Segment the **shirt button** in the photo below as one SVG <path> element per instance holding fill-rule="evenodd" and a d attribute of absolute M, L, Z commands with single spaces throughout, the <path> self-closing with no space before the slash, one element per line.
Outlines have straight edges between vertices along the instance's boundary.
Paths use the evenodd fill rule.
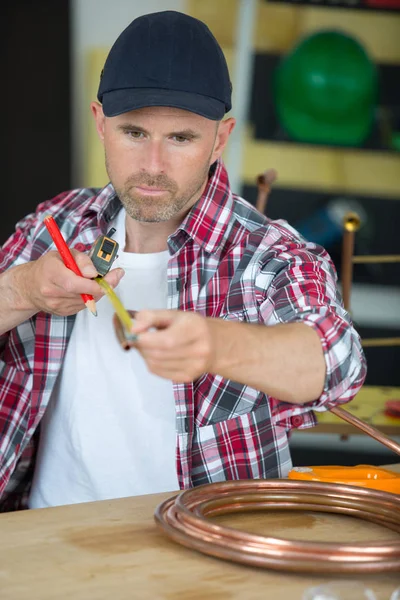
<path fill-rule="evenodd" d="M 292 416 L 290 420 L 292 425 L 292 426 L 296 428 L 303 424 L 303 417 L 300 415 L 294 415 L 296 416 Z"/>
<path fill-rule="evenodd" d="M 86 246 L 82 243 L 77 243 L 73 248 L 79 252 L 84 252 L 86 250 Z"/>

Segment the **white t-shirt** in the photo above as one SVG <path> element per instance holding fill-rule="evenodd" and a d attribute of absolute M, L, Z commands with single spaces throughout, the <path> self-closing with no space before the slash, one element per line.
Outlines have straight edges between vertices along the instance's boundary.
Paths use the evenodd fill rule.
<path fill-rule="evenodd" d="M 176 444 L 175 410 L 172 383 L 149 372 L 143 359 L 136 350 L 123 351 L 117 341 L 112 325 L 113 307 L 108 298 L 104 296 L 97 304 L 97 318 L 86 309 L 78 313 L 61 372 L 42 422 L 39 448 L 29 506 L 35 508 L 130 496 L 178 489 L 175 458 Z M 124 267 L 125 275 L 115 290 L 127 309 L 167 308 L 167 275 L 168 251 L 151 254 L 126 253 L 120 250 L 115 265 Z M 125 211 L 121 211 L 114 226 L 118 229 L 114 237 L 123 249 L 125 244 Z"/>

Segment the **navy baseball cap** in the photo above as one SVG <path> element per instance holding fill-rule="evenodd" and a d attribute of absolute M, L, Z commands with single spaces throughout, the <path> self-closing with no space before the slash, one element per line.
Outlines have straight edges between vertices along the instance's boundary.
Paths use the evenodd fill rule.
<path fill-rule="evenodd" d="M 102 104 L 104 115 L 110 117 L 144 107 L 155 106 L 175 107 L 193 112 L 212 120 L 220 120 L 231 108 L 231 95 L 232 87 L 225 58 L 220 46 L 208 27 L 203 22 L 188 15 L 174 11 L 163 11 L 145 15 L 137 18 L 122 32 L 113 45 L 106 60 L 101 76 L 97 97 Z"/>

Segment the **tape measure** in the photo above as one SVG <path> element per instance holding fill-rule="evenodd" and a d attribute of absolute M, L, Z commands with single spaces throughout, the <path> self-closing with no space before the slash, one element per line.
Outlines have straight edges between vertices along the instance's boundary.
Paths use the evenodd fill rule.
<path fill-rule="evenodd" d="M 115 228 L 111 228 L 106 234 L 101 235 L 97 238 L 90 251 L 89 255 L 99 275 L 103 277 L 107 274 L 116 258 L 118 253 L 119 245 L 111 236 L 116 232 Z"/>

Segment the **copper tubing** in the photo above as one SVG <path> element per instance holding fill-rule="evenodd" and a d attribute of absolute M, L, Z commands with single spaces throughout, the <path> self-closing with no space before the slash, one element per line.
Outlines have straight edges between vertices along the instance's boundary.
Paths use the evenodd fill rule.
<path fill-rule="evenodd" d="M 343 303 L 346 310 L 350 311 L 350 302 L 351 288 L 353 273 L 353 258 L 355 233 L 360 227 L 361 222 L 359 216 L 353 212 L 348 212 L 345 216 L 343 220 L 344 233 L 343 235 L 342 258 L 342 271 L 341 275 Z"/>
<path fill-rule="evenodd" d="M 231 513 L 260 510 L 285 510 L 312 511 L 342 514 L 359 518 L 383 526 L 400 534 L 400 496 L 367 488 L 325 482 L 286 480 L 251 479 L 204 485 L 181 493 L 160 504 L 155 511 L 155 521 L 168 537 L 185 546 L 209 555 L 244 564 L 278 570 L 314 573 L 367 573 L 400 572 L 400 541 L 358 543 L 304 542 L 251 534 L 210 522 L 208 517 Z M 400 455 L 400 445 L 377 430 L 340 407 L 331 407 L 331 412 L 369 435 L 393 451 Z"/>
<path fill-rule="evenodd" d="M 400 445 L 390 438 L 386 436 L 378 430 L 347 411 L 340 407 L 336 406 L 329 409 L 331 413 L 332 413 L 354 426 L 364 432 L 368 435 L 376 440 L 394 452 L 400 455 Z"/>
<path fill-rule="evenodd" d="M 357 256 L 353 256 L 352 260 L 353 264 L 358 263 L 358 264 L 375 263 L 400 263 L 400 255 L 359 255 Z"/>
<path fill-rule="evenodd" d="M 257 177 L 258 194 L 256 202 L 256 207 L 258 211 L 264 214 L 266 209 L 268 197 L 271 190 L 272 185 L 275 181 L 277 177 L 277 172 L 273 169 L 269 169 Z"/>
<path fill-rule="evenodd" d="M 362 339 L 361 342 L 363 347 L 380 347 L 399 346 L 400 344 L 400 337 L 396 338 L 372 338 Z"/>
<path fill-rule="evenodd" d="M 113 326 L 119 343 L 124 350 L 129 350 L 132 346 L 134 342 L 137 338 L 137 336 L 133 334 L 129 334 L 125 329 L 120 319 L 115 312 L 113 315 Z M 137 311 L 131 311 L 127 311 L 133 319 Z"/>
<path fill-rule="evenodd" d="M 168 537 L 187 547 L 215 557 L 249 565 L 287 571 L 315 573 L 365 573 L 400 572 L 400 539 L 395 541 L 354 543 L 306 542 L 249 533 L 214 523 L 208 517 L 238 512 L 268 510 L 313 511 L 348 515 L 381 525 L 400 534 L 400 497 L 390 493 L 342 484 L 272 479 L 252 479 L 207 484 L 185 491 L 161 503 L 155 511 L 155 521 Z"/>

